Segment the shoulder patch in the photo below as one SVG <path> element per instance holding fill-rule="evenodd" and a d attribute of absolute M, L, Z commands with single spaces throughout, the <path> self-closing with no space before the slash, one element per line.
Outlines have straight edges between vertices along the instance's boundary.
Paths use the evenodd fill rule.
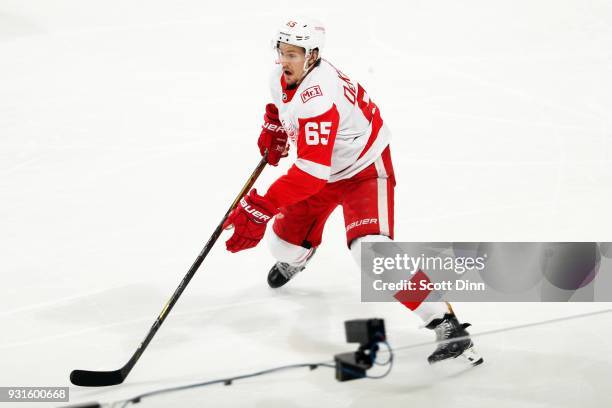
<path fill-rule="evenodd" d="M 301 99 L 303 103 L 305 103 L 309 100 L 315 97 L 323 95 L 319 85 L 315 85 L 308 88 L 301 93 Z"/>

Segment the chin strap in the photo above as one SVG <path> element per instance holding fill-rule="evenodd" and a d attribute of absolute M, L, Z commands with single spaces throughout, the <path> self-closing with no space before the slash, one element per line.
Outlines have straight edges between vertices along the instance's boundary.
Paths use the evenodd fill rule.
<path fill-rule="evenodd" d="M 309 59 L 311 55 L 311 51 L 307 53 L 306 52 L 305 58 L 306 56 L 303 68 L 304 71 L 299 80 L 297 83 L 298 86 L 302 81 L 317 64 L 317 62 L 321 59 L 319 58 L 315 61 L 309 66 L 307 65 Z"/>
<path fill-rule="evenodd" d="M 315 65 L 316 61 L 311 65 L 313 66 L 309 67 L 308 66 L 308 61 L 312 54 L 312 51 L 308 51 L 305 55 L 305 59 L 303 67 L 304 73 L 302 77 L 306 75 L 308 72 L 310 68 Z"/>

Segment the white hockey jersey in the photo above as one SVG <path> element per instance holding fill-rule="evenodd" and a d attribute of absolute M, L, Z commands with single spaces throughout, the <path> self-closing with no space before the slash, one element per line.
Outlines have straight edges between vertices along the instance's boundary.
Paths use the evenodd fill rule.
<path fill-rule="evenodd" d="M 273 72 L 270 85 L 273 101 L 279 111 L 279 117 L 291 143 L 297 148 L 297 159 L 294 166 L 316 178 L 330 182 L 350 178 L 374 162 L 381 154 L 390 141 L 390 132 L 383 122 L 378 108 L 370 99 L 361 85 L 352 81 L 327 61 L 322 58 L 296 89 L 288 90 L 279 64 Z"/>

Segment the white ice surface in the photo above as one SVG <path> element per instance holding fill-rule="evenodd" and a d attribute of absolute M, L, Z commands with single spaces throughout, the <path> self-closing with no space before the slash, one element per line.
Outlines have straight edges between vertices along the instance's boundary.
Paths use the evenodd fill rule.
<path fill-rule="evenodd" d="M 0 386 L 67 385 L 71 369 L 117 369 L 129 358 L 257 162 L 256 140 L 264 104 L 269 100 L 267 80 L 273 57 L 268 47 L 274 25 L 292 13 L 316 15 L 328 25 L 327 57 L 366 87 L 394 133 L 393 154 L 397 175 L 396 234 L 399 241 L 610 241 L 612 189 L 612 4 L 607 1 L 529 1 L 280 2 L 1 0 L 0 11 Z M 392 344 L 398 347 L 432 340 L 430 331 L 418 330 L 419 320 L 396 304 L 360 304 L 359 275 L 345 246 L 341 213 L 335 212 L 325 230 L 324 243 L 306 272 L 282 291 L 269 291 L 264 278 L 273 261 L 264 246 L 232 256 L 217 244 L 125 384 L 100 390 L 71 387 L 71 402 L 117 400 L 162 387 L 246 373 L 283 364 L 324 360 L 354 347 L 344 343 L 342 321 L 351 318 L 384 316 Z M 610 407 L 609 387 L 612 370 L 610 313 L 475 338 L 486 364 L 456 377 L 447 369 L 428 367 L 425 359 L 432 345 L 399 352 L 393 373 L 384 380 L 335 383 L 331 370 L 297 371 L 144 400 L 140 406 L 291 407 Z M 454 305 L 462 320 L 473 322 L 473 333 L 609 308 L 610 304 L 464 304 Z M 287 161 L 278 168 L 266 169 L 257 185 L 263 190 L 289 166 Z"/>

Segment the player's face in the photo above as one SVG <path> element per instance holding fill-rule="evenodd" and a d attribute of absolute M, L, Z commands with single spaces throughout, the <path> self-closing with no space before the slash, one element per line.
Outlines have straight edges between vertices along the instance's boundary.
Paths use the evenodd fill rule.
<path fill-rule="evenodd" d="M 288 44 L 283 43 L 279 43 L 277 51 L 278 51 L 279 63 L 281 64 L 285 80 L 288 85 L 295 85 L 302 78 L 304 71 L 305 55 L 305 51 L 303 48 Z"/>

